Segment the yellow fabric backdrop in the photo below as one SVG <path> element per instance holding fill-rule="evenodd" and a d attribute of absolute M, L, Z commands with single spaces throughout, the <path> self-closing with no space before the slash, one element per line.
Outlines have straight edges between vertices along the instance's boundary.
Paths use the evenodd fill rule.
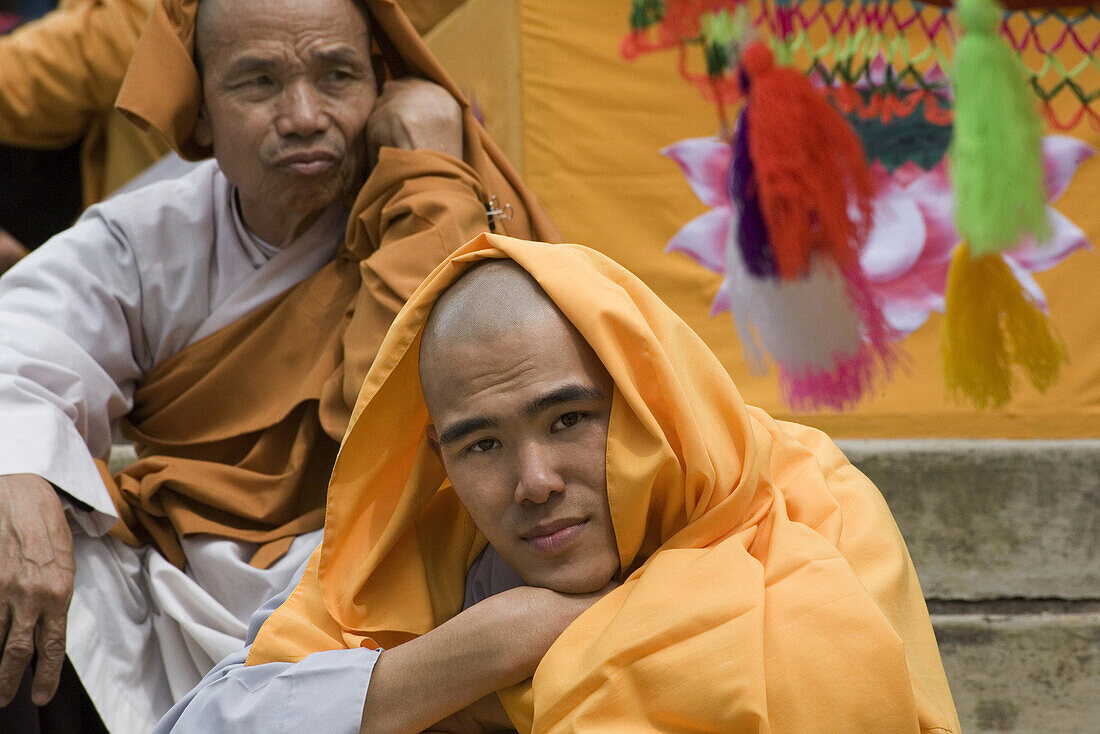
<path fill-rule="evenodd" d="M 774 371 L 764 376 L 749 375 L 728 312 L 710 318 L 708 310 L 721 278 L 680 254 L 665 254 L 665 245 L 683 224 L 705 211 L 676 165 L 658 150 L 683 138 L 710 136 L 717 128 L 715 110 L 677 73 L 675 51 L 654 52 L 630 62 L 621 59 L 618 45 L 627 31 L 629 1 L 521 0 L 506 3 L 511 13 L 491 10 L 494 3 L 474 0 L 468 5 L 480 5 L 490 40 L 514 31 L 496 21 L 518 10 L 520 114 L 519 156 L 525 177 L 569 240 L 601 249 L 640 276 L 699 332 L 731 373 L 748 402 L 762 406 L 774 415 L 815 425 L 838 437 L 1100 437 L 1100 252 L 1076 251 L 1065 262 L 1035 277 L 1048 296 L 1052 319 L 1069 346 L 1070 360 L 1057 384 L 1045 394 L 1038 394 L 1024 381 L 1005 410 L 981 412 L 946 396 L 939 350 L 941 315 L 935 314 L 903 343 L 908 365 L 850 413 L 792 414 L 779 397 Z M 1053 205 L 1088 234 L 1093 244 L 1100 242 L 1100 155 L 1083 162 L 1065 194 Z M 1084 123 L 1069 133 L 1100 151 L 1100 132 Z M 462 60 L 447 60 L 463 84 Z M 494 110 L 485 110 L 492 130 Z M 477 55 L 472 41 L 467 52 Z"/>

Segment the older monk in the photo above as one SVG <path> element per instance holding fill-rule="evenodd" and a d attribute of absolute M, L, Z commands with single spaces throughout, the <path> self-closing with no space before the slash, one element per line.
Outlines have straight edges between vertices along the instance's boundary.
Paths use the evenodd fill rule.
<path fill-rule="evenodd" d="M 222 663 L 163 723 L 179 733 L 224 728 L 228 722 L 275 733 L 306 720 L 339 732 L 477 731 L 512 727 L 522 732 L 638 731 L 958 733 L 958 721 L 912 564 L 882 497 L 821 432 L 779 421 L 743 403 L 724 368 L 693 331 L 632 275 L 592 250 L 484 235 L 460 250 L 426 281 L 395 320 L 365 383 L 333 474 L 323 543 L 303 570 L 301 581 L 255 615 L 251 648 Z"/>
<path fill-rule="evenodd" d="M 460 243 L 491 227 L 529 235 L 554 231 L 478 126 L 403 14 L 388 0 L 201 0 L 165 0 L 153 10 L 119 99 L 120 109 L 155 129 L 187 158 L 215 157 L 186 176 L 107 201 L 0 278 L 0 579 L 0 705 L 7 705 L 24 679 L 24 705 L 49 701 L 67 656 L 110 730 L 144 732 L 218 660 L 240 645 L 250 611 L 282 587 L 318 541 L 329 471 L 363 377 L 393 316 L 422 279 Z M 113 477 L 105 465 L 116 425 L 135 442 L 140 460 Z M 24 731 L 29 724 L 0 719 L 0 730 Z M 508 204 L 513 216 L 495 222 L 490 211 Z M 0 716 L 22 716 L 14 704 Z"/>

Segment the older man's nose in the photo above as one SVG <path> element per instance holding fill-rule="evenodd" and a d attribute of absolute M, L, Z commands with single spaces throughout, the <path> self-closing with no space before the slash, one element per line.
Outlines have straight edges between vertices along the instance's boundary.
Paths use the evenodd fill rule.
<path fill-rule="evenodd" d="M 322 95 L 308 84 L 297 84 L 287 88 L 276 124 L 277 132 L 284 137 L 296 136 L 301 137 L 308 137 L 324 130 L 328 122 L 328 118 L 324 108 Z"/>
<path fill-rule="evenodd" d="M 520 503 L 527 501 L 537 503 L 546 502 L 553 493 L 562 491 L 565 485 L 553 459 L 553 452 L 547 448 L 537 444 L 522 446 L 519 453 L 519 474 L 515 494 L 515 502 Z"/>

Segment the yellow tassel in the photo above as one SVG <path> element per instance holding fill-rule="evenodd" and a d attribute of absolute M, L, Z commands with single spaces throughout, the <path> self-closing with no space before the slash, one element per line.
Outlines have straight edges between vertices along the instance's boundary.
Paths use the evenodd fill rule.
<path fill-rule="evenodd" d="M 967 243 L 962 243 L 955 251 L 948 275 L 942 344 L 945 366 L 945 380 L 948 390 L 957 395 L 969 399 L 979 408 L 1002 408 L 1011 398 L 1013 378 L 1012 365 L 1017 364 L 1024 370 L 1033 386 L 1041 392 L 1053 385 L 1067 356 L 1065 344 L 1056 333 L 1048 317 L 1024 290 L 1001 255 L 995 253 L 973 258 Z"/>

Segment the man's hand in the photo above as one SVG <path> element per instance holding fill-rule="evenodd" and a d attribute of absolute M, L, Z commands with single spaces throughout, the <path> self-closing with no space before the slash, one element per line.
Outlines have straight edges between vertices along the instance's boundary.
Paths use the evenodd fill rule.
<path fill-rule="evenodd" d="M 28 253 L 28 250 L 17 240 L 4 230 L 0 228 L 0 274 L 2 274 Z"/>
<path fill-rule="evenodd" d="M 432 726 L 428 731 L 432 734 L 495 734 L 499 732 L 514 732 L 515 730 L 497 694 L 492 693 Z"/>
<path fill-rule="evenodd" d="M 374 666 L 366 696 L 360 734 L 414 734 L 435 726 L 463 732 L 462 726 L 487 726 L 474 715 L 449 718 L 493 693 L 531 677 L 550 646 L 573 621 L 616 585 L 610 584 L 602 590 L 587 594 L 563 594 L 542 588 L 522 586 L 504 591 L 467 609 L 422 636 L 382 652 Z"/>
<path fill-rule="evenodd" d="M 379 148 L 386 146 L 408 150 L 427 149 L 438 150 L 461 159 L 463 152 L 463 132 L 461 106 L 442 86 L 413 76 L 400 79 L 387 81 L 371 112 L 367 127 L 367 140 L 371 166 L 377 161 Z"/>
<path fill-rule="evenodd" d="M 0 660 L 0 707 L 6 706 L 17 692 L 24 670 L 38 651 L 31 698 L 36 705 L 46 704 L 55 694 L 65 656 L 66 617 L 73 590 L 74 563 L 71 533 L 58 494 L 49 483 L 34 474 L 0 476 L 0 639 L 4 640 Z"/>

